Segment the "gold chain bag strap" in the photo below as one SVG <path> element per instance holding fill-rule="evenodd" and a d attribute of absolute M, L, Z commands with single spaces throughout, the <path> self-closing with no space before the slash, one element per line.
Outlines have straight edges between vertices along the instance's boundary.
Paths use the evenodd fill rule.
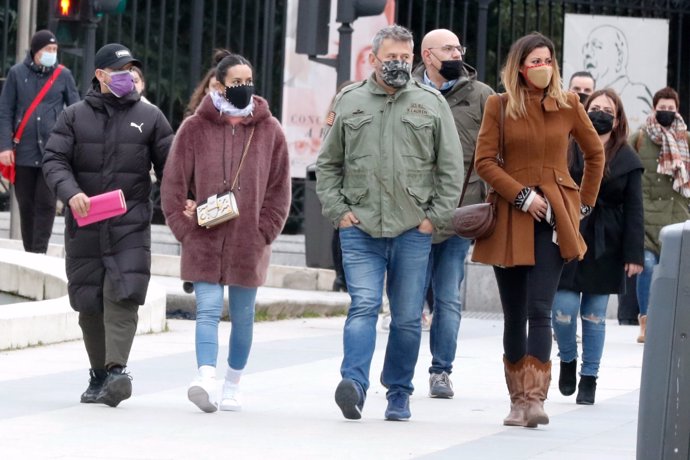
<path fill-rule="evenodd" d="M 492 190 L 488 191 L 487 202 L 465 206 L 461 205 L 474 167 L 475 151 L 472 158 L 463 186 L 459 206 L 454 212 L 452 222 L 455 233 L 462 238 L 478 240 L 489 237 L 493 233 L 496 223 L 496 210 Z M 499 147 L 497 155 L 497 159 L 500 166 L 503 166 L 504 134 L 505 109 L 502 95 L 499 95 L 500 109 L 499 138 Z"/>
<path fill-rule="evenodd" d="M 235 218 L 239 216 L 239 211 L 234 193 L 234 190 L 239 178 L 239 175 L 246 157 L 254 134 L 254 127 L 252 127 L 246 144 L 233 182 L 229 191 L 223 193 L 210 196 L 203 202 L 196 207 L 198 225 L 208 228 L 212 227 Z M 225 158 L 225 147 L 223 150 L 223 161 Z M 224 165 L 223 169 L 225 178 L 226 169 Z"/>

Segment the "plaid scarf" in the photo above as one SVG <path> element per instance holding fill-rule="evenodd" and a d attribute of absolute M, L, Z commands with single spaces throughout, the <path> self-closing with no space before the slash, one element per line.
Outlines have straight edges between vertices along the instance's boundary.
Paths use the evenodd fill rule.
<path fill-rule="evenodd" d="M 690 153 L 687 140 L 687 127 L 680 115 L 676 113 L 676 118 L 672 124 L 667 128 L 660 125 L 652 112 L 646 121 L 646 131 L 651 141 L 655 144 L 660 146 L 659 161 L 657 169 L 657 173 L 667 175 L 673 177 L 673 190 L 685 197 L 690 198 Z"/>

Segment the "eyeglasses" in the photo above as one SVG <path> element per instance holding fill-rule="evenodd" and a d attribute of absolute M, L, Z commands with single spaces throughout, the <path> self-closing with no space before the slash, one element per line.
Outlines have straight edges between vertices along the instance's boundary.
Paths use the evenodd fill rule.
<path fill-rule="evenodd" d="M 439 49 L 443 51 L 444 52 L 449 54 L 453 52 L 453 50 L 457 50 L 460 54 L 464 56 L 466 52 L 466 47 L 459 45 L 445 45 L 441 47 L 431 47 L 427 49 Z"/>

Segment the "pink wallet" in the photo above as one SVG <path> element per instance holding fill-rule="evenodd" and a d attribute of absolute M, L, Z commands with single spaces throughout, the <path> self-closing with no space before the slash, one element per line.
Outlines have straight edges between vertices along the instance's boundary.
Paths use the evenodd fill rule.
<path fill-rule="evenodd" d="M 72 213 L 80 227 L 126 213 L 127 209 L 124 195 L 121 189 L 90 197 L 90 208 L 86 217 L 79 217 L 72 209 Z"/>

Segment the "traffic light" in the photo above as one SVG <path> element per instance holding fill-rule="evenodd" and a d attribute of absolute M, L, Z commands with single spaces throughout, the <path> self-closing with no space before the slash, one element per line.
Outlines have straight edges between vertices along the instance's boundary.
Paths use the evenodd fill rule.
<path fill-rule="evenodd" d="M 127 0 L 55 0 L 55 19 L 62 21 L 73 21 L 88 20 L 94 17 L 99 17 L 105 14 L 119 14 L 123 13 L 126 7 Z"/>
<path fill-rule="evenodd" d="M 336 21 L 342 23 L 353 23 L 358 17 L 374 16 L 382 13 L 388 0 L 338 0 L 338 7 Z"/>
<path fill-rule="evenodd" d="M 71 21 L 76 21 L 80 20 L 80 8 L 81 0 L 56 0 L 55 4 L 56 6 L 56 18 L 60 20 Z"/>
<path fill-rule="evenodd" d="M 121 14 L 125 11 L 127 0 L 90 0 L 93 8 L 93 13 L 97 15 L 110 14 Z"/>
<path fill-rule="evenodd" d="M 299 0 L 297 24 L 296 47 L 296 52 L 300 54 L 315 55 L 324 55 L 328 53 L 328 43 L 331 0 Z"/>

